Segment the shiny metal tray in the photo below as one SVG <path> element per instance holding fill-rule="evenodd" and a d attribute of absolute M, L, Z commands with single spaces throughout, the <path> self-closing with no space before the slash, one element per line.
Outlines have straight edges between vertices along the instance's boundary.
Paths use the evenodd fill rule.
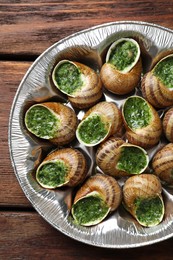
<path fill-rule="evenodd" d="M 158 226 L 150 228 L 143 228 L 121 207 L 114 213 L 104 221 L 98 225 L 91 227 L 82 227 L 75 224 L 69 213 L 73 189 L 65 189 L 47 190 L 40 187 L 35 180 L 34 174 L 36 168 L 43 158 L 51 151 L 56 148 L 48 142 L 39 140 L 30 135 L 26 129 L 24 123 L 24 114 L 28 107 L 35 103 L 45 101 L 55 101 L 66 102 L 70 106 L 64 96 L 60 96 L 53 86 L 50 77 L 52 69 L 56 62 L 64 58 L 76 60 L 86 64 L 99 71 L 105 56 L 106 51 L 111 42 L 121 37 L 135 37 L 143 47 L 143 51 L 144 73 L 148 69 L 153 57 L 161 50 L 173 47 L 173 31 L 156 25 L 142 22 L 135 22 L 128 21 L 124 22 L 117 22 L 100 25 L 74 34 L 56 43 L 39 56 L 30 68 L 24 77 L 19 87 L 13 102 L 9 123 L 9 146 L 12 164 L 17 178 L 26 196 L 40 215 L 55 228 L 68 236 L 77 240 L 91 245 L 108 248 L 132 248 L 159 242 L 171 237 L 173 233 L 173 190 L 163 187 L 164 196 L 166 211 L 164 219 Z M 69 146 L 81 148 L 89 160 L 89 175 L 96 171 L 95 160 L 95 149 L 83 147 L 75 140 Z M 113 100 L 120 107 L 125 98 L 114 95 L 105 91 L 104 98 L 108 101 Z M 160 144 L 147 152 L 151 157 Z M 83 115 L 83 111 L 76 110 L 78 118 L 81 119 Z"/>

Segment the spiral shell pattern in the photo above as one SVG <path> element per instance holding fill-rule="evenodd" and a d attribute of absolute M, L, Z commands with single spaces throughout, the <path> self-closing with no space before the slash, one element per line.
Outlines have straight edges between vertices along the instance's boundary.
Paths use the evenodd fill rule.
<path fill-rule="evenodd" d="M 128 125 L 124 116 L 124 112 L 123 115 L 123 117 L 126 130 L 126 137 L 130 143 L 136 145 L 140 146 L 144 148 L 150 148 L 157 144 L 159 142 L 161 134 L 162 134 L 162 124 L 159 116 L 157 112 L 148 101 L 145 102 L 147 103 L 152 115 L 152 119 L 150 123 L 146 126 L 141 128 L 135 129 L 131 129 Z"/>
<path fill-rule="evenodd" d="M 140 147 L 126 142 L 120 138 L 110 137 L 109 139 L 100 145 L 97 151 L 96 156 L 96 162 L 100 169 L 106 174 L 111 175 L 118 178 L 125 176 L 129 176 L 135 174 L 141 174 L 145 170 L 148 165 L 149 159 L 146 151 Z M 124 153 L 125 149 L 127 154 Z M 140 154 L 139 158 L 138 154 Z M 136 167 L 138 166 L 139 168 Z"/>
<path fill-rule="evenodd" d="M 173 108 L 170 108 L 165 114 L 163 120 L 163 130 L 165 135 L 168 140 L 169 141 L 173 143 Z"/>
<path fill-rule="evenodd" d="M 78 120 L 76 115 L 74 111 L 70 108 L 60 103 L 50 102 L 41 104 L 47 107 L 57 114 L 60 118 L 61 123 L 58 129 L 56 136 L 52 139 L 50 139 L 50 141 L 58 145 L 62 145 L 67 144 L 72 141 L 75 137 L 75 131 L 77 127 L 78 123 Z"/>
<path fill-rule="evenodd" d="M 70 143 L 75 137 L 75 131 L 77 127 L 78 123 L 78 120 L 76 115 L 74 111 L 70 108 L 60 103 L 54 102 L 44 102 L 46 103 L 42 103 L 36 104 L 30 107 L 27 111 L 25 115 L 25 124 L 28 131 L 39 138 L 48 140 L 53 143 L 57 145 L 62 145 Z M 45 113 L 45 111 L 49 111 L 48 115 Z M 51 115 L 54 119 L 54 121 L 50 121 L 52 120 Z M 42 132 L 46 132 L 46 134 L 42 134 Z M 52 130 L 53 128 L 53 133 L 51 132 Z"/>
<path fill-rule="evenodd" d="M 169 185 L 172 185 L 173 183 L 173 143 L 170 143 L 166 145 L 154 155 L 152 162 L 152 167 L 154 171 L 154 172 L 160 179 L 160 180 Z"/>
<path fill-rule="evenodd" d="M 74 62 L 67 60 L 61 60 L 55 67 L 52 76 L 53 81 L 55 86 L 59 88 L 55 79 L 54 75 L 55 71 L 58 67 L 59 66 L 64 63 L 70 63 L 77 67 L 81 73 L 83 84 L 80 88 L 75 91 L 73 95 L 69 95 L 66 93 L 70 102 L 74 107 L 82 109 L 91 107 L 92 106 L 98 102 L 102 95 L 102 83 L 99 74 L 97 74 L 94 70 L 87 66 L 83 64 L 78 62 Z"/>
<path fill-rule="evenodd" d="M 138 84 L 140 80 L 141 76 L 142 68 L 142 64 L 140 56 L 140 49 L 139 45 L 134 39 L 128 38 L 121 38 L 112 43 L 108 50 L 106 57 L 106 63 L 104 63 L 101 69 L 100 73 L 101 79 L 105 87 L 105 88 L 114 93 L 119 95 L 123 95 L 131 92 Z M 121 62 L 125 56 L 130 59 L 134 58 L 134 60 L 129 60 L 129 63 L 127 63 L 122 67 L 117 64 L 117 61 L 121 59 Z M 110 62 L 112 54 L 116 56 L 116 62 Z M 127 45 L 125 44 L 128 44 L 128 48 L 130 48 L 130 44 L 131 45 L 136 48 L 136 54 L 133 49 L 127 49 Z M 126 45 L 126 48 L 122 51 L 120 46 L 124 46 L 122 45 Z M 121 53 L 121 58 L 117 57 L 115 52 L 116 53 Z"/>
<path fill-rule="evenodd" d="M 139 59 L 139 60 L 135 66 L 128 72 L 124 74 L 117 70 L 116 70 L 114 66 L 108 63 L 105 63 L 102 67 L 100 73 L 101 79 L 105 88 L 109 90 L 111 92 L 119 95 L 123 95 L 131 92 L 138 84 L 141 78 L 142 64 L 141 59 Z"/>
<path fill-rule="evenodd" d="M 133 215 L 134 213 L 135 207 L 134 203 L 136 198 L 148 198 L 153 197 L 157 195 L 161 196 L 162 188 L 161 184 L 159 180 L 155 175 L 151 174 L 143 174 L 139 175 L 136 175 L 129 178 L 125 183 L 123 189 L 123 199 L 125 204 Z"/>
<path fill-rule="evenodd" d="M 107 137 L 111 135 L 116 134 L 122 127 L 122 122 L 123 124 L 121 113 L 116 104 L 112 102 L 103 101 L 98 103 L 87 111 L 84 116 L 83 119 L 84 120 L 90 115 L 93 113 L 97 113 L 101 115 L 105 118 L 106 121 L 110 123 L 110 127 L 109 134 Z"/>
<path fill-rule="evenodd" d="M 121 145 L 125 143 L 125 141 L 119 138 L 111 137 L 110 138 L 101 144 L 100 145 L 97 151 L 96 156 L 96 162 L 99 167 L 104 173 L 112 176 L 115 177 L 128 176 L 126 175 L 128 174 L 123 171 L 121 171 L 116 168 L 117 163 L 120 156 L 120 149 L 118 149 Z"/>
<path fill-rule="evenodd" d="M 137 175 L 129 178 L 125 183 L 123 189 L 123 203 L 125 207 L 138 222 L 143 226 L 150 227 L 158 225 L 162 220 L 164 215 L 165 209 L 164 202 L 162 196 L 162 187 L 158 177 L 152 174 L 140 174 L 142 175 Z"/>
<path fill-rule="evenodd" d="M 142 91 L 143 97 L 155 107 L 158 108 L 164 108 L 173 105 L 173 91 L 172 91 L 163 85 L 153 73 L 152 71 L 145 74 L 145 75 L 142 80 L 141 87 L 142 85 Z"/>
<path fill-rule="evenodd" d="M 173 105 L 173 94 L 172 87 L 173 89 L 172 81 L 173 77 L 172 76 L 172 70 L 173 54 L 172 50 L 168 50 L 170 51 L 164 51 L 158 54 L 153 61 L 152 68 L 149 72 L 145 74 L 142 80 L 142 91 L 143 97 L 147 99 L 154 107 L 159 108 L 163 108 L 168 107 Z M 161 78 L 160 75 L 160 71 L 156 73 L 155 72 L 156 69 L 156 72 L 159 65 L 159 69 L 162 71 Z M 166 60 L 170 62 L 165 65 L 163 65 Z M 161 80 L 163 76 L 164 80 Z M 167 85 L 168 83 L 169 87 Z"/>
<path fill-rule="evenodd" d="M 110 211 L 115 211 L 120 204 L 122 199 L 122 192 L 120 187 L 117 181 L 112 177 L 97 173 L 97 174 L 90 177 L 86 180 L 86 181 L 78 191 L 74 199 L 74 203 L 75 203 L 80 199 L 93 192 L 94 191 L 98 192 L 101 198 L 104 200 L 108 207 L 110 207 Z"/>
<path fill-rule="evenodd" d="M 102 83 L 100 77 L 94 70 L 83 64 L 76 62 L 74 62 L 80 69 L 85 79 L 85 86 L 80 90 L 75 93 L 75 97 L 68 97 L 69 100 L 73 106 L 81 109 L 88 108 L 96 104 L 100 99 L 102 95 Z"/>
<path fill-rule="evenodd" d="M 63 161 L 65 165 L 66 165 L 68 169 L 68 173 L 66 177 L 66 181 L 64 185 L 71 187 L 75 187 L 76 186 L 83 181 L 86 176 L 87 172 L 87 165 L 86 160 L 84 156 L 79 150 L 71 148 L 64 148 L 55 151 L 48 155 L 38 167 L 36 176 L 37 176 L 39 169 L 45 164 L 49 162 L 55 162 L 58 160 Z"/>

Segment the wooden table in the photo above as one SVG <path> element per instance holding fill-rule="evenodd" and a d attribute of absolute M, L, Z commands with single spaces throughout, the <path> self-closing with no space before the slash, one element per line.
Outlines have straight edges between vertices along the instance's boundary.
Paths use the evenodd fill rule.
<path fill-rule="evenodd" d="M 128 20 L 144 21 L 158 24 L 173 29 L 173 1 L 162 0 L 148 1 L 119 0 L 99 1 L 92 0 L 90 1 L 78 0 L 70 1 L 40 0 L 20 1 L 0 0 L 0 98 L 0 153 L 1 157 L 0 164 L 0 259 L 63 259 L 68 260 L 75 259 L 124 259 L 129 258 L 146 259 L 173 259 L 173 252 L 172 248 L 173 238 L 167 240 L 156 244 L 134 249 L 107 249 L 94 247 L 83 244 L 68 237 L 56 230 L 43 220 L 41 216 L 34 210 L 32 206 L 26 198 L 16 178 L 9 158 L 8 137 L 8 122 L 11 105 L 20 81 L 31 64 L 44 50 L 57 41 L 73 33 L 89 27 L 108 22 Z"/>

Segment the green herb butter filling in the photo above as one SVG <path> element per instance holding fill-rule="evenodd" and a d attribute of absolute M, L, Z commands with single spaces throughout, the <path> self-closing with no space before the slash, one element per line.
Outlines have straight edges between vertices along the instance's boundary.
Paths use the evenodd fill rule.
<path fill-rule="evenodd" d="M 158 77 L 159 80 L 168 88 L 173 88 L 173 57 L 170 57 L 166 58 L 159 62 L 154 69 L 154 71 L 153 71 L 155 76 Z"/>
<path fill-rule="evenodd" d="M 84 197 L 74 204 L 72 209 L 73 215 L 73 216 L 78 224 L 83 225 L 93 225 L 98 223 L 108 214 L 109 210 L 109 208 L 105 203 L 99 196 L 94 195 L 92 196 Z"/>
<path fill-rule="evenodd" d="M 161 199 L 157 196 L 156 197 L 144 199 L 139 198 L 135 200 L 136 212 L 136 216 L 140 223 L 145 225 L 146 226 L 153 226 L 159 224 L 163 216 L 164 209 L 163 208 L 163 203 Z"/>
<path fill-rule="evenodd" d="M 138 129 L 148 126 L 152 119 L 152 114 L 150 109 L 146 101 L 143 99 L 139 97 L 132 97 L 127 99 L 124 105 L 123 114 L 124 112 L 124 117 L 129 127 L 134 130 L 137 129 Z"/>
<path fill-rule="evenodd" d="M 60 186 L 66 182 L 68 172 L 68 168 L 63 161 L 59 160 L 58 160 L 54 162 L 49 162 L 42 165 L 37 172 L 36 178 L 39 183 L 44 186 L 55 188 L 59 186 Z"/>
<path fill-rule="evenodd" d="M 115 66 L 119 71 L 123 71 L 123 70 L 134 62 L 136 58 L 138 51 L 137 47 L 134 43 L 130 41 L 124 41 L 126 40 L 122 41 L 118 44 L 116 45 L 114 49 L 111 50 L 111 55 L 110 53 L 109 61 L 108 62 Z"/>
<path fill-rule="evenodd" d="M 124 171 L 130 174 L 138 174 L 142 172 L 142 170 L 144 170 L 148 163 L 147 157 L 144 150 L 141 149 L 137 147 L 132 146 L 128 146 L 126 147 L 122 147 L 121 150 L 121 154 L 117 164 L 117 169 Z"/>
<path fill-rule="evenodd" d="M 71 95 L 75 93 L 76 91 L 82 87 L 83 83 L 80 70 L 73 64 L 69 62 L 66 62 L 61 64 L 55 69 L 54 78 L 60 90 L 65 93 Z"/>
<path fill-rule="evenodd" d="M 100 115 L 95 114 L 95 115 L 90 116 L 80 123 L 80 124 L 78 128 L 78 133 L 79 137 L 84 143 L 89 144 L 95 144 L 102 140 L 107 134 L 108 132 L 108 128 L 109 126 L 104 122 L 103 121 Z"/>
<path fill-rule="evenodd" d="M 38 106 L 34 106 L 30 109 L 28 111 L 26 114 L 25 121 L 27 128 L 34 134 L 38 137 L 46 139 L 50 139 L 54 137 L 57 131 L 60 120 L 47 108 L 46 107 L 37 105 Z"/>

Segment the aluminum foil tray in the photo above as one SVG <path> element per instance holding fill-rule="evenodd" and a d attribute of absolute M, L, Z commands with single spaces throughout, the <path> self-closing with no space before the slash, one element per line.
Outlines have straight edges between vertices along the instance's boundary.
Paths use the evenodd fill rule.
<path fill-rule="evenodd" d="M 9 146 L 12 164 L 17 178 L 26 196 L 33 206 L 42 217 L 55 228 L 70 237 L 77 240 L 91 245 L 108 248 L 133 248 L 158 242 L 170 238 L 173 234 L 173 189 L 169 188 L 163 187 L 163 192 L 166 211 L 164 219 L 158 226 L 147 228 L 141 226 L 121 207 L 104 221 L 98 225 L 90 227 L 82 227 L 74 223 L 69 211 L 74 190 L 70 189 L 63 189 L 49 190 L 41 188 L 35 180 L 35 171 L 38 165 L 47 154 L 56 148 L 48 142 L 35 138 L 28 133 L 24 124 L 24 115 L 26 111 L 32 104 L 45 101 L 54 101 L 66 103 L 69 107 L 70 105 L 64 96 L 59 94 L 53 86 L 50 75 L 55 64 L 62 59 L 73 59 L 85 64 L 99 71 L 104 61 L 106 51 L 109 45 L 115 40 L 121 37 L 135 37 L 143 48 L 143 56 L 144 74 L 148 69 L 152 60 L 161 50 L 173 47 L 173 31 L 157 25 L 141 22 L 122 21 L 100 25 L 74 34 L 56 43 L 39 56 L 29 69 L 21 82 L 13 102 L 9 122 Z M 95 164 L 95 149 L 83 147 L 75 140 L 69 145 L 72 147 L 78 147 L 84 152 L 88 160 L 89 168 L 88 175 L 98 170 Z M 108 101 L 114 101 L 120 107 L 127 96 L 120 97 L 104 91 L 104 99 Z M 159 145 L 148 151 L 150 158 L 163 141 L 160 141 Z M 84 111 L 76 110 L 78 118 L 82 118 Z M 139 93 L 140 89 L 136 89 L 133 94 Z M 165 111 L 159 111 L 160 115 Z M 121 180 L 121 186 L 124 180 Z"/>

